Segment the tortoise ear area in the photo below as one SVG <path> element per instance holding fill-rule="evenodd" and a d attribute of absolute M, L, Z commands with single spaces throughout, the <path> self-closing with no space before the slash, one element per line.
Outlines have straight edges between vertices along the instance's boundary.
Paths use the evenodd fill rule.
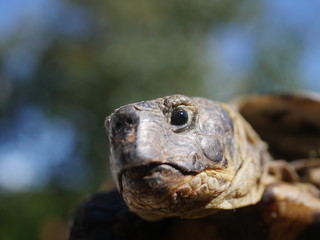
<path fill-rule="evenodd" d="M 200 142 L 204 156 L 210 161 L 210 165 L 216 166 L 218 165 L 223 167 L 227 167 L 228 163 L 225 157 L 224 147 L 222 142 L 218 139 L 213 137 L 214 136 L 205 136 L 200 138 Z"/>

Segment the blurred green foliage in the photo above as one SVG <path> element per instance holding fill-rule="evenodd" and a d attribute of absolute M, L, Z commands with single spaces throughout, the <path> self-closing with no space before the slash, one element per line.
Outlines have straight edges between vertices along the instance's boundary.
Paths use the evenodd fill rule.
<path fill-rule="evenodd" d="M 17 193 L 1 193 L 0 238 L 5 240 L 10 239 L 55 239 L 48 233 L 63 231 L 76 204 L 85 196 L 98 190 L 105 181 L 110 178 L 107 159 L 108 151 L 107 140 L 103 124 L 104 118 L 116 108 L 127 103 L 150 99 L 176 93 L 222 99 L 227 99 L 235 94 L 282 89 L 293 89 L 300 86 L 294 70 L 300 45 L 299 36 L 289 34 L 287 41 L 263 42 L 263 35 L 255 38 L 256 55 L 248 73 L 239 77 L 239 81 L 235 81 L 233 76 L 223 75 L 224 69 L 212 64 L 211 40 L 215 40 L 215 34 L 233 24 L 237 26 L 244 24 L 256 30 L 257 34 L 264 31 L 258 28 L 269 23 L 257 25 L 263 11 L 263 5 L 257 1 L 247 0 L 232 1 L 228 0 L 197 1 L 193 0 L 176 0 L 168 1 L 144 0 L 134 1 L 125 0 L 121 1 L 64 1 L 70 5 L 80 8 L 83 13 L 84 27 L 77 31 L 58 30 L 65 24 L 63 16 L 59 16 L 55 19 L 56 23 L 41 30 L 41 34 L 33 36 L 36 40 L 31 45 L 30 54 L 36 54 L 36 64 L 28 77 L 11 76 L 2 66 L 1 83 L 0 116 L 10 120 L 21 109 L 28 105 L 36 105 L 49 117 L 59 116 L 71 121 L 79 136 L 74 152 L 81 151 L 88 172 L 83 183 L 73 190 L 66 188 L 54 177 L 42 189 L 31 189 Z M 23 42 L 25 31 L 22 26 L 13 36 L 0 46 L 0 63 L 5 64 L 7 52 Z M 62 167 L 57 170 L 62 174 L 68 174 L 72 166 L 66 169 Z M 40 52 L 36 44 L 42 40 L 47 42 Z M 49 219 L 60 219 L 63 223 L 54 222 L 51 227 Z M 214 54 L 213 61 L 220 62 L 219 55 Z M 63 14 L 71 14 L 73 10 L 69 10 Z"/>

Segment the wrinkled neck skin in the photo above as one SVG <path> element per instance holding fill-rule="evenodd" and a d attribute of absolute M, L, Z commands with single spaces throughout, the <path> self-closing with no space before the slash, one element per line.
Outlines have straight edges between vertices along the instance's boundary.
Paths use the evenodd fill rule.
<path fill-rule="evenodd" d="M 168 217 L 177 216 L 183 218 L 197 218 L 212 214 L 223 209 L 233 209 L 250 205 L 257 203 L 261 199 L 268 177 L 268 166 L 272 159 L 267 151 L 267 147 L 251 127 L 234 108 L 226 104 L 212 101 L 201 98 L 191 98 L 181 95 L 173 95 L 158 99 L 122 106 L 106 119 L 111 148 L 110 163 L 115 182 L 130 210 L 147 220 L 157 220 Z M 171 124 L 172 114 L 176 108 L 182 109 L 188 113 L 188 121 L 183 125 L 179 126 Z"/>
<path fill-rule="evenodd" d="M 233 209 L 250 205 L 252 205 L 260 201 L 266 185 L 270 183 L 270 177 L 268 174 L 268 168 L 272 158 L 268 153 L 266 144 L 264 143 L 252 128 L 241 115 L 228 105 L 222 103 L 223 107 L 227 110 L 233 120 L 234 126 L 234 138 L 237 146 L 236 153 L 233 160 L 238 169 L 234 169 L 234 177 L 228 189 L 222 193 L 216 198 L 211 201 L 206 207 L 208 209 L 214 208 L 225 209 Z"/>

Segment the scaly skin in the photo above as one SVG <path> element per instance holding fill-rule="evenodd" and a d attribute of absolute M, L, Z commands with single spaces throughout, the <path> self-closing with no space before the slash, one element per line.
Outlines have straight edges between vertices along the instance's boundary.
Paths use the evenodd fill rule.
<path fill-rule="evenodd" d="M 111 149 L 110 161 L 115 181 L 130 209 L 145 219 L 154 220 L 174 216 L 185 218 L 196 218 L 211 214 L 221 209 L 233 209 L 254 204 L 260 201 L 266 185 L 274 181 L 268 174 L 268 163 L 272 160 L 264 143 L 240 114 L 227 104 L 212 101 L 201 98 L 191 98 L 180 95 L 174 95 L 159 99 L 127 105 L 116 110 L 112 115 L 108 117 L 106 123 L 110 139 Z M 188 114 L 188 121 L 180 126 L 170 124 L 171 114 L 175 109 L 184 109 Z"/>

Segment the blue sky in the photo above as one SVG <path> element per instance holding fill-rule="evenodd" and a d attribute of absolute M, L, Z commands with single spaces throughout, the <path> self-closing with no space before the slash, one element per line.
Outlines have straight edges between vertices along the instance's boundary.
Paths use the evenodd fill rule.
<path fill-rule="evenodd" d="M 264 0 L 267 10 L 268 18 L 272 25 L 277 26 L 278 24 L 278 31 L 283 31 L 289 29 L 299 32 L 303 38 L 304 44 L 304 53 L 301 57 L 300 70 L 301 78 L 305 80 L 307 87 L 315 91 L 320 91 L 320 26 L 320 1 L 314 0 L 304 1 L 280 0 Z"/>
<path fill-rule="evenodd" d="M 0 154 L 1 158 L 0 167 L 0 186 L 14 190 L 19 190 L 34 184 L 40 186 L 47 183 L 50 174 L 50 170 L 73 155 L 72 150 L 74 147 L 76 135 L 75 131 L 70 123 L 63 119 L 49 119 L 38 109 L 30 106 L 18 112 L 14 122 L 7 123 L 8 125 L 7 131 L 1 133 L 4 142 L 0 147 Z M 11 130 L 16 128 L 16 132 Z"/>
<path fill-rule="evenodd" d="M 7 124 L 7 131 L 1 133 L 1 140 L 5 143 L 0 146 L 0 188 L 10 191 L 21 191 L 45 185 L 50 177 L 53 168 L 75 156 L 71 149 L 75 147 L 77 133 L 71 124 L 63 119 L 49 119 L 35 106 L 28 106 L 15 116 L 15 122 L 7 123 L 0 119 L 0 124 Z M 22 79 L 32 73 L 33 68 L 37 63 L 37 56 L 51 43 L 44 33 L 49 30 L 58 31 L 68 34 L 80 36 L 86 32 L 86 16 L 84 11 L 74 5 L 65 3 L 61 0 L 30 0 L 26 3 L 20 0 L 0 0 L 0 45 L 5 43 L 7 39 L 18 31 L 22 32 L 22 41 L 13 49 L 4 53 L 7 60 L 5 70 L 13 76 Z M 266 29 L 265 36 L 274 36 L 288 30 L 299 33 L 302 37 L 303 47 L 303 53 L 300 59 L 299 70 L 300 78 L 304 79 L 306 88 L 316 91 L 320 91 L 320 9 L 320 1 L 314 0 L 304 1 L 280 0 L 264 0 L 265 9 L 261 20 L 267 22 L 270 27 Z M 219 54 L 219 69 L 231 79 L 240 79 L 249 71 L 255 56 L 255 34 L 250 27 L 243 25 L 232 24 L 222 30 L 215 38 L 210 40 L 212 51 L 212 61 L 215 61 L 215 54 Z M 84 165 L 78 160 L 78 169 L 84 173 Z M 235 86 L 234 82 L 229 82 L 230 87 Z M 266 37 L 265 41 L 272 40 Z M 17 129 L 13 133 L 12 129 Z"/>
<path fill-rule="evenodd" d="M 242 80 L 246 78 L 254 65 L 258 48 L 272 46 L 276 46 L 278 41 L 288 41 L 288 45 L 292 44 L 290 34 L 297 36 L 301 43 L 301 51 L 298 58 L 298 68 L 292 69 L 291 72 L 297 74 L 297 79 L 301 79 L 301 84 L 306 91 L 320 91 L 320 17 L 320 2 L 315 0 L 307 1 L 277 0 L 263 0 L 263 10 L 257 17 L 255 21 L 248 21 L 247 23 L 237 22 L 228 23 L 225 27 L 214 31 L 210 39 L 211 63 L 210 68 L 212 72 L 207 81 L 208 91 L 212 91 L 216 88 L 215 84 L 211 77 L 215 74 L 224 80 L 225 92 L 218 91 L 211 94 L 220 99 L 228 99 L 238 93 L 238 90 L 241 86 Z M 273 87 L 273 89 L 266 89 L 266 91 L 288 91 L 292 90 L 288 84 L 285 86 L 271 84 L 267 87 Z M 290 69 L 284 69 L 284 71 L 290 71 Z"/>
<path fill-rule="evenodd" d="M 4 118 L 0 118 L 0 125 L 2 129 L 0 137 L 0 190 L 11 191 L 23 191 L 32 188 L 38 188 L 46 185 L 52 176 L 62 164 L 67 162 L 71 164 L 75 171 L 63 168 L 67 172 L 60 178 L 64 187 L 77 187 L 85 173 L 85 167 L 79 152 L 75 153 L 76 139 L 77 133 L 70 122 L 61 118 L 49 118 L 36 106 L 24 106 L 10 122 Z M 29 0 L 27 4 L 20 0 L 11 0 L 6 1 L 0 0 L 0 45 L 5 43 L 11 37 L 18 32 L 20 38 L 14 47 L 2 53 L 6 61 L 3 66 L 6 73 L 9 77 L 4 81 L 21 81 L 28 79 L 38 61 L 38 57 L 49 44 L 51 40 L 47 35 L 46 30 L 74 34 L 80 31 L 80 35 L 86 32 L 85 25 L 86 17 L 81 9 L 59 0 Z"/>

